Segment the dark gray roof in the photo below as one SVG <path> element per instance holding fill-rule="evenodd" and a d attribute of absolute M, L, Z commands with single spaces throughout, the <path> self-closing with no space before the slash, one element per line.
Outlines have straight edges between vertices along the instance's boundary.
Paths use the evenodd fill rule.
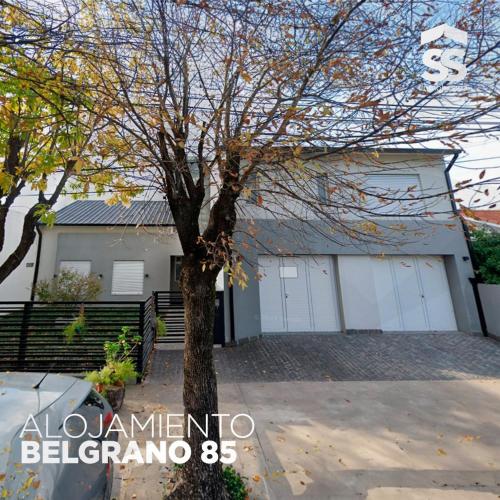
<path fill-rule="evenodd" d="M 170 210 L 166 201 L 132 201 L 130 207 L 126 207 L 121 204 L 109 206 L 104 201 L 98 200 L 80 200 L 74 202 L 67 206 L 56 212 L 56 220 L 55 225 L 68 225 L 113 226 L 144 225 L 155 226 L 160 225 L 164 226 L 169 225 L 174 225 L 173 219 Z"/>

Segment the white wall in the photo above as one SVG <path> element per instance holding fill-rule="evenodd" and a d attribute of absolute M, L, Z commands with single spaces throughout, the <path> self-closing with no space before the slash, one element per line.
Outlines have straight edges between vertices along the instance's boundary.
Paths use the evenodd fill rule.
<path fill-rule="evenodd" d="M 347 160 L 334 154 L 311 160 L 304 159 L 304 163 L 308 162 L 307 169 L 310 173 L 316 170 L 329 175 L 335 185 L 335 179 L 346 181 L 347 179 L 362 187 L 368 174 L 388 175 L 393 174 L 412 174 L 418 176 L 423 194 L 432 198 L 425 200 L 425 208 L 415 205 L 411 211 L 416 212 L 429 211 L 435 213 L 433 219 L 448 219 L 452 210 L 448 195 L 441 193 L 446 193 L 448 189 L 445 176 L 445 163 L 442 156 L 412 152 L 408 153 L 382 153 L 377 157 L 367 153 L 352 153 Z M 289 218 L 290 214 L 282 208 L 284 204 L 286 209 L 301 218 L 315 218 L 310 209 L 305 208 L 302 204 L 291 198 L 276 204 L 271 203 L 273 195 L 265 194 L 266 184 L 261 181 L 260 185 L 263 190 L 263 205 L 266 209 L 252 206 L 243 200 L 239 202 L 246 217 L 266 219 L 279 218 Z M 309 178 L 299 183 L 295 190 L 300 192 L 300 196 L 304 197 L 308 192 L 314 193 L 313 201 L 317 203 L 317 179 Z M 356 200 L 351 200 L 348 188 L 342 187 L 338 190 L 347 198 L 339 202 L 341 194 L 332 194 L 332 204 L 336 201 L 345 206 L 351 204 L 356 205 L 360 203 L 357 192 L 353 191 Z M 353 220 L 358 216 L 354 213 L 340 213 L 335 216 Z M 270 185 L 269 190 L 275 191 L 276 187 Z M 396 196 L 404 196 L 402 192 Z M 402 214 L 411 212 L 407 210 Z"/>
<path fill-rule="evenodd" d="M 478 287 L 484 314 L 485 316 L 488 332 L 496 336 L 500 337 L 500 285 L 488 284 L 479 284 Z"/>
<path fill-rule="evenodd" d="M 0 284 L 0 301 L 26 301 L 30 299 L 31 290 L 35 266 L 37 247 L 37 241 L 36 239 L 25 258 L 19 266 L 4 282 Z M 16 247 L 20 238 L 24 215 L 22 212 L 11 210 L 8 216 L 6 226 L 6 235 L 4 248 L 0 254 L 0 262 L 3 263 Z"/>

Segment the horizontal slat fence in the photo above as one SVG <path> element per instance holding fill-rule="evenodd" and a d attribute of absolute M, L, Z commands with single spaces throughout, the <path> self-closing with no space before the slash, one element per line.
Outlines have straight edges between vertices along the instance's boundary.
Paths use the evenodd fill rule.
<path fill-rule="evenodd" d="M 162 343 L 183 343 L 185 334 L 184 313 L 184 309 L 183 300 L 181 292 L 169 291 L 156 291 L 154 294 L 156 305 L 156 311 L 158 316 L 160 316 L 165 323 L 167 328 L 167 335 L 157 338 L 157 342 Z"/>
<path fill-rule="evenodd" d="M 151 353 L 155 335 L 154 322 L 154 303 L 152 298 L 145 302 L 89 302 L 84 304 L 71 302 L 46 303 L 40 302 L 0 302 L 0 370 L 21 371 L 45 371 L 71 373 L 77 373 L 101 368 L 104 363 L 104 355 L 103 346 L 105 341 L 117 339 L 123 325 L 129 327 L 131 335 L 141 335 L 143 342 L 135 353 L 137 370 L 143 372 Z M 69 344 L 64 334 L 64 329 L 79 316 L 82 311 L 85 319 L 85 332 L 76 335 Z M 153 319 L 150 317 L 153 308 Z"/>
<path fill-rule="evenodd" d="M 181 292 L 171 291 L 155 291 L 154 296 L 156 307 L 156 314 L 165 322 L 167 330 L 166 335 L 157 338 L 155 342 L 167 344 L 171 344 L 184 343 L 185 332 L 184 311 L 184 306 Z M 214 343 L 220 345 L 225 345 L 224 322 L 224 304 L 222 291 L 217 291 L 215 301 Z"/>

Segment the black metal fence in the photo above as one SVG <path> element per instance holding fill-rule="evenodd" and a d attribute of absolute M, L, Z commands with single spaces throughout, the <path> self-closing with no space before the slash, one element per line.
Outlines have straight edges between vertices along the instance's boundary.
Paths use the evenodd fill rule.
<path fill-rule="evenodd" d="M 163 319 L 167 328 L 167 332 L 165 336 L 156 338 L 158 343 L 180 343 L 184 342 L 185 333 L 184 316 L 184 306 L 181 292 L 169 291 L 156 291 L 154 293 L 156 308 L 156 314 Z M 221 345 L 225 345 L 224 314 L 224 310 L 223 291 L 216 292 L 215 313 L 214 336 L 214 344 Z"/>
<path fill-rule="evenodd" d="M 184 342 L 185 331 L 184 318 L 184 309 L 183 300 L 181 292 L 169 291 L 155 291 L 154 295 L 156 307 L 156 314 L 165 322 L 167 329 L 167 334 L 157 338 L 157 342 L 162 343 L 175 343 Z"/>
<path fill-rule="evenodd" d="M 131 335 L 141 335 L 142 341 L 135 353 L 137 370 L 143 374 L 154 346 L 155 336 L 155 310 L 153 297 L 144 302 L 90 302 L 86 303 L 62 302 L 54 303 L 32 302 L 0 302 L 0 371 L 12 370 L 21 371 L 46 371 L 76 373 L 102 368 L 104 362 L 103 346 L 105 341 L 115 340 L 120 333 L 123 326 L 128 326 Z M 81 334 L 76 332 L 70 343 L 64 330 L 81 315 L 84 317 L 85 325 Z"/>
<path fill-rule="evenodd" d="M 184 342 L 184 306 L 180 292 L 159 291 L 145 301 L 107 302 L 59 302 L 55 303 L 37 302 L 0 302 L 0 371 L 47 371 L 61 373 L 79 373 L 102 368 L 105 362 L 103 346 L 106 341 L 115 340 L 124 326 L 128 327 L 130 335 L 141 335 L 142 341 L 134 352 L 137 371 L 144 373 L 156 342 L 173 343 Z M 224 345 L 224 315 L 223 292 L 217 292 L 214 331 L 214 344 Z M 82 331 L 76 331 L 69 342 L 65 329 L 76 321 L 81 315 L 84 319 L 84 327 Z M 165 336 L 156 338 L 156 318 L 157 314 L 166 322 L 167 332 Z"/>

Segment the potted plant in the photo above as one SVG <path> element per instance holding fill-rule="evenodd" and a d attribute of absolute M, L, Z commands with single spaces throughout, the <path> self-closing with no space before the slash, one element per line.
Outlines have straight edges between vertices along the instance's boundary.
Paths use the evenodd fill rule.
<path fill-rule="evenodd" d="M 140 336 L 135 336 L 129 339 L 129 327 L 122 327 L 122 332 L 118 337 L 116 341 L 107 341 L 104 345 L 105 357 L 106 363 L 102 369 L 87 373 L 85 379 L 93 383 L 97 391 L 103 395 L 109 402 L 115 412 L 119 411 L 122 405 L 125 393 L 125 386 L 126 382 L 136 378 L 138 374 L 136 370 L 135 363 L 130 356 L 142 340 Z"/>

